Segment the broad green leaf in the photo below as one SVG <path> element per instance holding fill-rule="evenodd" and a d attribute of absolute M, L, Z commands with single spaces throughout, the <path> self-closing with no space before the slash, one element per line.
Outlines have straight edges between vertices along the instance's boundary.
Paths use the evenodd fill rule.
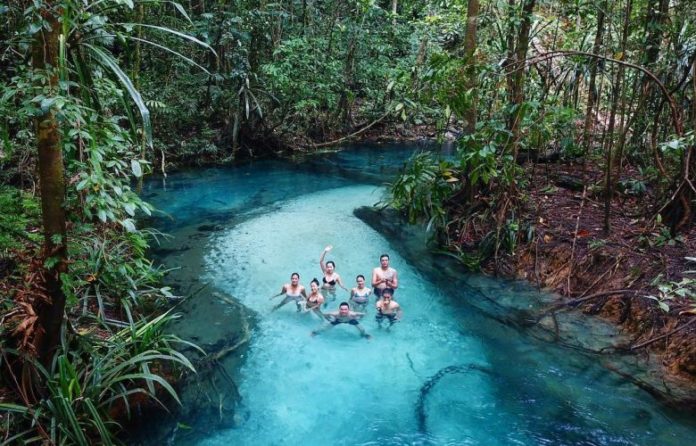
<path fill-rule="evenodd" d="M 134 204 L 129 202 L 123 204 L 124 209 L 128 215 L 133 216 L 135 215 L 135 210 L 136 208 Z"/>
<path fill-rule="evenodd" d="M 171 2 L 174 7 L 187 19 L 189 23 L 193 24 L 192 20 L 191 20 L 186 11 L 182 6 L 182 5 L 176 2 Z"/>
<path fill-rule="evenodd" d="M 170 28 L 159 26 L 140 23 L 132 23 L 130 25 L 153 29 L 172 34 L 184 39 L 188 40 L 201 46 L 207 49 L 217 56 L 217 54 L 211 46 L 190 35 Z M 128 25 L 128 23 L 119 23 L 119 25 Z"/>
<path fill-rule="evenodd" d="M 139 92 L 133 85 L 131 80 L 122 70 L 112 55 L 107 53 L 101 49 L 90 44 L 82 44 L 98 59 L 101 64 L 110 69 L 124 86 L 135 103 L 139 110 L 143 121 L 143 127 L 147 142 L 149 147 L 152 147 L 152 132 L 150 118 L 150 113 Z"/>
<path fill-rule="evenodd" d="M 129 218 L 124 220 L 120 221 L 121 225 L 129 232 L 136 232 L 136 227 L 132 219 Z"/>
<path fill-rule="evenodd" d="M 76 190 L 79 191 L 85 189 L 89 181 L 89 179 L 87 178 L 79 182 L 76 186 Z"/>
<path fill-rule="evenodd" d="M 142 171 L 141 166 L 138 160 L 131 160 L 131 169 L 134 175 L 134 176 L 138 178 L 142 176 Z"/>
<path fill-rule="evenodd" d="M 170 48 L 156 43 L 148 40 L 132 36 L 127 36 L 129 39 L 138 41 L 155 47 L 161 49 L 165 51 L 173 54 L 190 64 L 195 66 L 205 72 L 205 73 L 210 75 L 210 72 L 205 68 L 197 63 L 193 60 L 174 50 Z"/>

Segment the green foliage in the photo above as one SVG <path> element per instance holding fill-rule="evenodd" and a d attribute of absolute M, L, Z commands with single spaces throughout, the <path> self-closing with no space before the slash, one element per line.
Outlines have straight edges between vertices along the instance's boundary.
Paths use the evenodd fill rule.
<path fill-rule="evenodd" d="M 562 105 L 552 104 L 548 106 L 536 101 L 529 103 L 530 109 L 527 113 L 523 125 L 527 132 L 526 144 L 530 147 L 542 151 L 546 148 L 552 148 L 559 151 L 563 156 L 574 157 L 581 154 L 581 147 L 577 144 L 578 138 L 576 121 L 580 116 L 576 109 Z"/>
<path fill-rule="evenodd" d="M 73 261 L 63 281 L 64 291 L 70 304 L 75 305 L 81 300 L 86 309 L 89 303 L 96 305 L 96 313 L 99 318 L 104 318 L 106 305 L 116 303 L 123 306 L 133 307 L 141 309 L 166 304 L 171 294 L 168 288 L 160 285 L 164 273 L 153 266 L 152 262 L 145 256 L 148 245 L 144 232 L 125 232 L 115 229 L 98 231 L 91 225 L 80 225 L 71 236 L 70 255 Z"/>
<path fill-rule="evenodd" d="M 679 281 L 663 281 L 663 277 L 660 273 L 652 282 L 651 285 L 656 286 L 658 291 L 657 295 L 646 295 L 645 297 L 656 301 L 661 310 L 668 313 L 670 310 L 670 302 L 680 300 L 689 302 L 689 308 L 684 313 L 696 314 L 696 277 L 693 277 L 696 271 L 692 270 L 688 270 L 683 272 L 684 277 Z M 696 258 L 690 257 L 686 257 L 687 262 L 696 263 Z"/>
<path fill-rule="evenodd" d="M 277 100 L 291 107 L 292 118 L 301 119 L 300 128 L 307 128 L 319 113 L 325 113 L 338 105 L 340 89 L 343 79 L 342 75 L 343 67 L 339 58 L 329 56 L 328 61 L 325 53 L 316 51 L 316 47 L 326 48 L 329 42 L 321 38 L 310 40 L 304 37 L 297 37 L 282 42 L 274 51 L 272 61 L 262 66 L 261 70 L 267 81 L 267 86 Z"/>
<path fill-rule="evenodd" d="M 9 249 L 17 249 L 22 247 L 27 240 L 38 244 L 41 239 L 40 234 L 35 231 L 28 231 L 39 226 L 40 216 L 40 207 L 37 199 L 22 191 L 8 186 L 0 186 L 0 255 L 7 254 Z"/>
<path fill-rule="evenodd" d="M 49 370 L 34 362 L 34 366 L 43 378 L 47 394 L 36 405 L 0 404 L 0 410 L 13 420 L 17 433 L 12 441 L 28 443 L 41 439 L 56 444 L 76 444 L 80 445 L 101 444 L 120 444 L 117 435 L 119 426 L 112 418 L 113 410 L 121 410 L 130 415 L 130 403 L 133 397 L 141 394 L 159 403 L 160 394 L 165 394 L 178 402 L 178 395 L 162 374 L 164 366 L 196 371 L 190 361 L 175 349 L 175 344 L 193 345 L 163 331 L 164 326 L 178 316 L 166 313 L 152 321 L 132 323 L 129 328 L 104 340 L 86 333 L 75 346 L 66 346 L 56 354 Z M 9 355 L 18 354 L 7 349 L 2 359 L 7 360 Z"/>
<path fill-rule="evenodd" d="M 436 233 L 443 230 L 448 222 L 445 203 L 459 187 L 459 182 L 456 171 L 450 162 L 435 159 L 430 153 L 421 152 L 414 155 L 406 164 L 403 171 L 392 184 L 388 186 L 390 197 L 386 204 L 402 211 L 406 214 L 409 222 L 426 221 L 428 230 L 434 229 Z"/>

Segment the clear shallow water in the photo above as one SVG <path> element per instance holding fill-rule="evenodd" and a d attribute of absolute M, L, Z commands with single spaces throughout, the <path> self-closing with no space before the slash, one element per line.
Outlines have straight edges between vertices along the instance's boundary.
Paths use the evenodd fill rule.
<path fill-rule="evenodd" d="M 170 176 L 167 193 L 151 182 L 145 196 L 176 219 L 161 222 L 174 233 L 191 225 L 215 222 L 216 230 L 210 237 L 194 239 L 203 245 L 203 279 L 256 313 L 257 322 L 241 368 L 228 371 L 237 377 L 241 399 L 233 429 L 210 430 L 203 436 L 171 436 L 174 444 L 343 445 L 472 444 L 677 445 L 690 444 L 696 436 L 695 423 L 661 409 L 651 397 L 601 366 L 604 359 L 539 340 L 535 334 L 504 323 L 521 309 L 541 307 L 544 298 L 526 285 L 445 271 L 439 260 L 405 243 L 393 244 L 353 215 L 353 209 L 378 202 L 381 191 L 373 182 L 400 166 L 410 151 L 402 146 L 383 153 L 356 149 L 315 159 L 303 164 L 265 162 L 238 168 L 200 171 Z M 396 297 L 404 309 L 404 320 L 389 332 L 377 330 L 372 307 L 363 324 L 373 340 L 361 339 L 354 328 L 343 324 L 312 338 L 308 333 L 322 324 L 313 314 L 298 314 L 291 303 L 272 314 L 270 299 L 296 270 L 307 287 L 312 277 L 321 277 L 317 258 L 326 244 L 335 245 L 329 256 L 348 285 L 358 273 L 368 276 L 382 252 L 389 252 L 402 281 Z M 187 303 L 181 332 L 209 341 L 225 332 L 226 313 L 202 295 Z M 185 251 L 176 255 L 184 267 L 191 256 Z M 207 420 L 187 420 L 194 431 Z M 347 293 L 339 289 L 338 301 L 328 304 L 331 310 Z M 599 323 L 581 330 L 608 330 Z M 432 384 L 425 398 L 421 389 L 428 381 Z M 492 296 L 504 303 L 504 307 L 488 300 Z"/>

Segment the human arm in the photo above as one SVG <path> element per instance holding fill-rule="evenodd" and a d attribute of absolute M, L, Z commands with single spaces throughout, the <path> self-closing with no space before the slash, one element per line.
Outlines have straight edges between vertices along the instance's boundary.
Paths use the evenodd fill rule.
<path fill-rule="evenodd" d="M 394 290 L 398 288 L 398 275 L 396 270 L 393 270 L 393 274 L 391 278 L 386 281 L 387 287 L 394 289 Z"/>
<path fill-rule="evenodd" d="M 395 317 L 396 320 L 399 321 L 402 319 L 403 311 L 401 307 L 397 304 L 396 308 L 394 309 Z"/>
<path fill-rule="evenodd" d="M 346 291 L 350 291 L 345 287 L 341 278 L 339 274 L 335 274 L 335 279 L 337 284 Z M 351 295 L 352 297 L 352 293 L 351 291 Z"/>
<path fill-rule="evenodd" d="M 286 294 L 287 290 L 287 286 L 285 285 L 284 284 L 280 292 L 277 294 L 270 297 L 269 300 L 271 300 L 276 297 L 281 296 L 281 295 Z"/>
<path fill-rule="evenodd" d="M 333 311 L 335 312 L 321 313 L 320 313 L 323 318 L 328 322 L 333 322 L 338 316 L 338 312 Z"/>
<path fill-rule="evenodd" d="M 321 268 L 322 272 L 325 272 L 326 268 L 325 262 L 324 262 L 326 254 L 332 249 L 332 245 L 327 245 L 324 249 L 321 254 L 319 263 Z"/>
<path fill-rule="evenodd" d="M 311 331 L 311 336 L 315 336 L 318 334 L 319 334 L 324 331 L 333 327 L 333 325 L 329 323 L 326 323 L 320 327 L 316 329 Z"/>
<path fill-rule="evenodd" d="M 372 274 L 371 284 L 373 287 L 377 287 L 381 282 L 382 284 L 382 279 L 379 277 L 378 272 L 378 268 L 374 268 Z"/>

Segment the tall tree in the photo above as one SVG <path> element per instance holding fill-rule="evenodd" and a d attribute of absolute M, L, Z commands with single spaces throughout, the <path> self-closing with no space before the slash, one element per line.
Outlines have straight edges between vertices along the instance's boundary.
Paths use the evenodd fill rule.
<path fill-rule="evenodd" d="M 467 89 L 472 92 L 471 104 L 463 116 L 465 123 L 465 132 L 470 135 L 475 131 L 477 119 L 477 106 L 476 77 L 477 75 L 474 55 L 477 47 L 477 29 L 479 10 L 480 5 L 478 0 L 468 0 L 467 17 L 464 45 L 464 56 L 467 62 Z"/>
<path fill-rule="evenodd" d="M 522 106 L 525 100 L 524 87 L 524 78 L 526 62 L 526 57 L 529 45 L 530 34 L 532 22 L 532 15 L 536 4 L 536 0 L 523 0 L 521 12 L 520 24 L 514 47 L 513 58 L 511 65 L 512 69 L 508 75 L 508 79 L 510 96 L 510 103 L 512 111 L 509 120 L 509 128 L 511 135 L 512 157 L 516 160 L 519 149 L 521 120 L 522 118 Z M 512 21 L 516 21 L 516 17 L 512 17 Z M 514 9 L 510 13 L 514 13 Z"/>
<path fill-rule="evenodd" d="M 598 65 L 598 58 L 590 58 L 590 69 L 588 86 L 587 101 L 583 138 L 583 146 L 586 152 L 589 153 L 589 147 L 591 143 L 590 138 L 592 134 L 594 126 L 594 108 L 598 100 L 597 88 L 596 81 Z M 604 0 L 599 7 L 597 14 L 597 26 L 592 51 L 593 54 L 599 54 L 601 50 L 605 25 L 605 18 L 607 6 L 607 0 Z"/>
<path fill-rule="evenodd" d="M 47 110 L 36 118 L 36 128 L 41 196 L 42 220 L 44 232 L 44 244 L 43 248 L 44 268 L 41 275 L 46 295 L 33 301 L 34 311 L 38 317 L 33 345 L 41 361 L 45 365 L 49 363 L 58 341 L 64 313 L 66 298 L 61 286 L 61 274 L 67 271 L 65 192 L 63 153 L 59 125 L 54 108 L 50 105 Z M 59 20 L 63 9 L 59 3 L 44 1 L 39 12 L 43 22 L 41 30 L 36 33 L 32 46 L 32 62 L 34 69 L 47 78 L 50 98 L 58 95 L 58 83 L 59 49 L 65 38 Z"/>

